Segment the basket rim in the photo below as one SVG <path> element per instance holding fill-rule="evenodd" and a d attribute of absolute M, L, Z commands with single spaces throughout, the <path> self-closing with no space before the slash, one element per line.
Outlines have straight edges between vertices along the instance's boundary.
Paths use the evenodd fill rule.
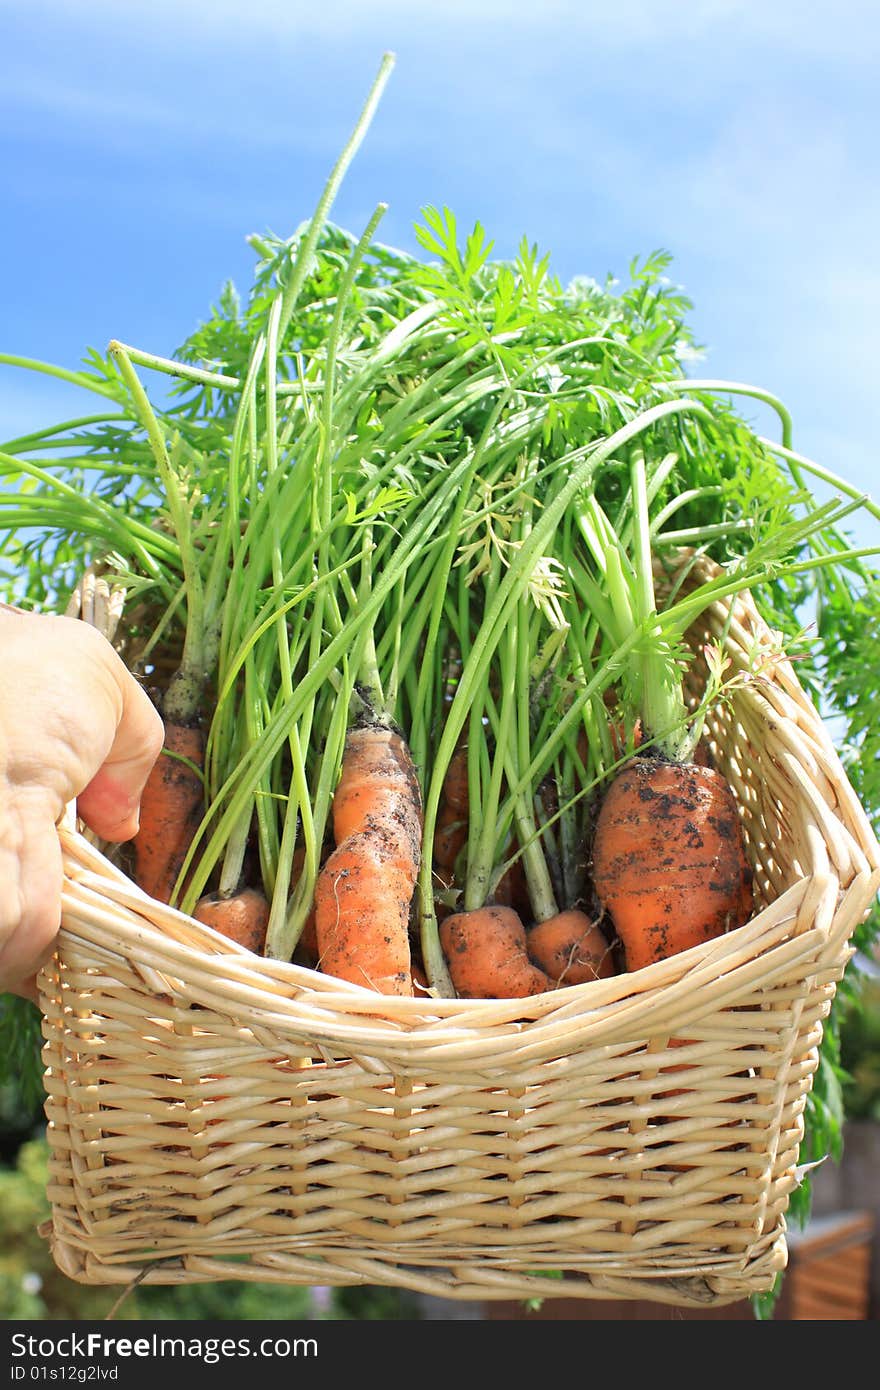
<path fill-rule="evenodd" d="M 397 1064 L 404 1064 L 409 1045 L 426 1046 L 433 1057 L 460 1048 L 465 1064 L 477 1065 L 507 1038 L 518 1055 L 559 1055 L 560 1040 L 576 1033 L 579 1047 L 600 1034 L 602 1043 L 661 1032 L 667 1014 L 669 1034 L 715 1010 L 724 997 L 771 981 L 801 961 L 806 974 L 815 974 L 816 962 L 844 965 L 850 954 L 849 937 L 880 885 L 880 869 L 858 875 L 843 894 L 833 873 L 801 879 L 739 929 L 642 969 L 521 999 L 493 1000 L 385 996 L 300 965 L 258 956 L 173 908 L 150 899 L 81 836 L 62 831 L 68 868 L 58 955 L 74 963 L 85 945 L 91 953 L 88 965 L 98 975 L 124 956 L 148 991 L 169 997 L 178 1008 L 198 1007 L 247 1015 L 248 1026 L 266 1026 L 333 1047 L 374 1049 L 374 1055 L 393 1053 Z M 41 987 L 50 1001 L 54 984 L 47 978 Z"/>

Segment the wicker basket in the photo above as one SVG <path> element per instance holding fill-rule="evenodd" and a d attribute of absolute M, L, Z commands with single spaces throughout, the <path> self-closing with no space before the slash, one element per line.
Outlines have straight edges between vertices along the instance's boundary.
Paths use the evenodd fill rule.
<path fill-rule="evenodd" d="M 823 726 L 749 597 L 706 611 L 694 640 L 720 635 L 735 665 L 754 672 L 709 721 L 710 747 L 737 793 L 754 868 L 758 910 L 738 931 L 633 974 L 514 1001 L 389 999 L 298 967 L 253 956 L 187 917 L 147 898 L 76 831 L 62 830 L 67 874 L 59 951 L 41 976 L 50 1149 L 51 1245 L 59 1268 L 78 1281 L 100 1284 L 254 1279 L 313 1285 L 379 1284 L 461 1299 L 504 1299 L 551 1295 L 649 1299 L 672 1304 L 723 1304 L 769 1288 L 786 1261 L 785 1219 L 824 1020 L 852 949 L 851 938 L 880 886 L 880 850 Z"/>

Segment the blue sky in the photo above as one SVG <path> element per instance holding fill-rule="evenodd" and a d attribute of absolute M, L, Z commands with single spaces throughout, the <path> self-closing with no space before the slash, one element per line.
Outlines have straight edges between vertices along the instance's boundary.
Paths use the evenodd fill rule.
<path fill-rule="evenodd" d="M 672 274 L 695 302 L 692 324 L 707 353 L 699 372 L 763 385 L 781 395 L 795 415 L 795 447 L 879 496 L 875 435 L 878 400 L 875 338 L 880 315 L 879 7 L 869 0 L 828 4 L 726 0 L 512 3 L 508 0 L 378 0 L 304 5 L 267 0 L 0 0 L 4 79 L 0 92 L 0 350 L 76 365 L 86 348 L 115 338 L 168 354 L 204 315 L 227 277 L 245 287 L 253 260 L 244 236 L 268 228 L 285 235 L 310 214 L 387 49 L 398 59 L 377 116 L 334 209 L 335 219 L 359 232 L 378 201 L 389 203 L 381 239 L 415 250 L 412 225 L 425 204 L 448 204 L 465 227 L 479 218 L 504 255 L 525 235 L 548 252 L 557 275 L 625 276 L 631 257 L 662 247 L 674 255 Z M 70 389 L 0 368 L 0 438 L 78 410 Z M 880 544 L 880 526 L 866 517 L 851 527 L 860 544 Z M 743 405 L 762 433 L 775 429 L 763 407 Z"/>

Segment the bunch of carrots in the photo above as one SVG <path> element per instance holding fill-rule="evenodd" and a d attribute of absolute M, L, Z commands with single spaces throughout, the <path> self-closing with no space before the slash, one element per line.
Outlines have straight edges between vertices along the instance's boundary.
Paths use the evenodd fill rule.
<path fill-rule="evenodd" d="M 624 426 L 545 499 L 539 521 L 520 499 L 503 524 L 519 541 L 516 562 L 505 566 L 496 554 L 475 574 L 454 574 L 467 545 L 458 529 L 443 531 L 447 556 L 441 595 L 447 607 L 452 584 L 460 590 L 444 632 L 443 669 L 448 672 L 430 775 L 421 774 L 389 699 L 380 660 L 390 634 L 369 622 L 347 654 L 352 664 L 344 699 L 333 711 L 343 736 L 307 914 L 292 954 L 323 971 L 382 993 L 404 995 L 427 988 L 471 998 L 523 997 L 641 967 L 740 926 L 752 912 L 750 873 L 736 804 L 721 774 L 692 757 L 705 704 L 694 717 L 684 703 L 679 636 L 726 579 L 658 613 L 653 587 L 648 466 L 636 427 Z M 170 900 L 185 862 L 196 820 L 198 745 L 187 744 L 186 763 L 174 755 L 181 725 L 171 724 L 167 761 L 160 759 L 145 798 L 145 816 L 135 846 L 135 874 L 150 894 Z M 193 915 L 253 949 L 265 950 L 271 909 L 263 889 L 238 882 L 233 893 L 199 896 Z M 576 539 L 551 602 L 537 603 L 530 588 L 533 560 L 561 524 Z M 591 482 L 600 463 L 618 449 L 629 454 L 630 491 L 614 525 L 605 514 Z M 365 600 L 374 594 L 373 562 L 364 558 L 356 593 Z M 575 815 L 566 855 L 553 828 Z M 534 663 L 535 635 L 543 633 L 544 665 Z M 166 851 L 162 878 L 154 873 L 157 843 Z M 391 645 L 398 652 L 411 634 L 404 624 Z M 303 853 L 294 890 L 306 876 Z"/>
<path fill-rule="evenodd" d="M 127 592 L 126 658 L 152 692 L 166 725 L 166 745 L 143 796 L 140 830 L 125 862 L 140 887 L 257 952 L 297 962 L 383 994 L 515 999 L 638 969 L 736 928 L 754 911 L 747 852 L 732 791 L 706 757 L 700 730 L 711 702 L 726 697 L 721 663 L 712 666 L 697 708 L 684 701 L 689 629 L 710 602 L 839 562 L 860 565 L 838 528 L 858 498 L 815 504 L 802 484 L 808 462 L 757 437 L 722 399 L 739 387 L 681 380 L 686 302 L 663 282 L 663 257 L 633 267 L 633 285 L 618 297 L 590 283 L 563 289 L 526 241 L 512 262 L 495 261 L 481 226 L 462 240 L 451 212 L 427 209 L 417 232 L 425 260 L 377 243 L 381 203 L 357 237 L 330 222 L 331 205 L 391 72 L 387 58 L 312 218 L 288 241 L 252 237 L 259 267 L 245 307 L 231 290 L 173 359 L 117 343 L 72 380 L 101 398 L 101 413 L 6 445 L 0 466 L 25 484 L 8 524 L 35 529 L 55 565 L 89 553 Z M 654 573 L 689 553 L 717 558 L 718 575 L 655 594 Z M 158 408 L 144 385 L 144 371 L 170 384 L 170 401 Z"/>

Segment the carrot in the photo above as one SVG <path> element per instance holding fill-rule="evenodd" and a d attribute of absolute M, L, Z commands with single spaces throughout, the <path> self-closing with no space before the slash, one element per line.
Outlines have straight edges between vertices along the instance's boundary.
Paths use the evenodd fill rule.
<path fill-rule="evenodd" d="M 139 829 L 133 841 L 135 882 L 154 899 L 166 903 L 171 901 L 176 883 L 204 808 L 204 788 L 202 780 L 195 768 L 202 768 L 204 761 L 204 736 L 199 728 L 165 720 L 165 746 L 151 771 L 141 798 Z"/>
<path fill-rule="evenodd" d="M 469 798 L 467 752 L 467 743 L 459 740 L 443 779 L 441 798 L 433 837 L 432 860 L 434 866 L 442 870 L 454 868 L 456 861 L 468 838 L 469 828 Z"/>
<path fill-rule="evenodd" d="M 608 788 L 598 814 L 593 840 L 593 880 L 597 897 L 609 915 L 624 949 L 627 970 L 634 970 L 704 942 L 745 923 L 752 909 L 751 880 L 736 803 L 728 783 L 716 770 L 690 763 L 638 756 L 620 770 Z"/>
<path fill-rule="evenodd" d="M 412 993 L 411 958 L 408 935 L 409 915 L 414 879 L 400 867 L 398 838 L 388 824 L 349 836 L 331 855 L 317 880 L 315 904 L 319 967 L 323 972 L 371 988 L 382 994 L 404 995 Z"/>
<path fill-rule="evenodd" d="M 508 906 L 490 905 L 455 914 L 443 920 L 439 927 L 440 941 L 457 995 L 464 998 L 518 998 L 545 992 L 553 988 L 553 980 L 530 960 L 527 952 L 526 929 L 518 913 Z"/>
<path fill-rule="evenodd" d="M 579 909 L 568 909 L 530 927 L 527 932 L 527 950 L 530 957 L 558 986 L 583 983 L 615 974 L 611 949 L 598 925 Z"/>
<path fill-rule="evenodd" d="M 467 819 L 462 818 L 462 814 L 448 803 L 444 803 L 439 810 L 433 840 L 433 863 L 441 869 L 452 869 L 468 837 L 468 826 Z"/>
<path fill-rule="evenodd" d="M 459 742 L 451 759 L 443 781 L 443 799 L 450 809 L 466 816 L 469 809 L 468 753 L 466 742 Z"/>
<path fill-rule="evenodd" d="M 721 691 L 724 663 L 707 652 L 705 698 L 694 710 L 685 696 L 683 681 L 684 639 L 693 619 L 693 593 L 680 609 L 675 601 L 660 613 L 655 592 L 649 469 L 642 445 L 635 442 L 630 451 L 630 528 L 615 528 L 593 494 L 584 503 L 582 534 L 593 563 L 614 585 L 615 603 L 596 608 L 596 618 L 612 653 L 629 643 L 634 648 L 621 685 L 621 708 L 609 710 L 609 722 L 620 717 L 640 731 L 641 746 L 612 778 L 598 809 L 592 844 L 593 887 L 599 903 L 608 915 L 622 947 L 627 971 L 636 970 L 712 939 L 745 923 L 752 909 L 751 879 L 739 815 L 731 787 L 717 770 L 698 764 L 694 753 L 704 731 L 706 712 Z"/>
<path fill-rule="evenodd" d="M 417 997 L 423 997 L 429 995 L 430 991 L 430 984 L 424 967 L 419 961 L 414 961 L 412 967 L 413 994 Z"/>
<path fill-rule="evenodd" d="M 399 734 L 379 723 L 351 730 L 346 738 L 340 778 L 333 800 L 333 821 L 336 846 L 318 875 L 315 898 L 315 921 L 320 970 L 393 996 L 413 994 L 409 935 L 410 906 L 419 869 L 422 825 L 420 788 L 407 744 Z"/>
<path fill-rule="evenodd" d="M 333 799 L 333 826 L 336 845 L 340 844 L 352 834 L 387 816 L 397 819 L 405 830 L 419 841 L 421 829 L 421 800 L 418 780 L 407 745 L 401 735 L 382 725 L 367 725 L 349 731 L 346 740 L 340 777 Z"/>
<path fill-rule="evenodd" d="M 692 757 L 692 761 L 698 765 L 710 768 L 714 766 L 711 752 L 706 742 L 701 739 L 695 746 Z"/>
<path fill-rule="evenodd" d="M 211 927 L 227 938 L 237 942 L 258 954 L 263 954 L 269 917 L 269 903 L 264 893 L 255 888 L 247 887 L 231 895 L 211 894 L 203 896 L 192 910 L 195 919 Z"/>

